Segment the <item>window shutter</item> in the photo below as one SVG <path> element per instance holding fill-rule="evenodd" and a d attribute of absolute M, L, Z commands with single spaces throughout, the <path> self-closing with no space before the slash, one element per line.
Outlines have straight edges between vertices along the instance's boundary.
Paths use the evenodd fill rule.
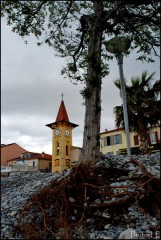
<path fill-rule="evenodd" d="M 116 134 L 115 137 L 115 146 L 117 144 L 121 144 L 122 143 L 121 134 Z"/>
<path fill-rule="evenodd" d="M 115 144 L 114 139 L 114 135 L 113 135 L 111 136 L 110 137 L 110 145 L 114 145 Z"/>
<path fill-rule="evenodd" d="M 122 144 L 122 134 L 120 134 L 120 144 Z"/>
<path fill-rule="evenodd" d="M 158 142 L 158 136 L 157 132 L 155 132 L 156 142 L 157 144 Z"/>
<path fill-rule="evenodd" d="M 103 139 L 104 146 L 107 146 L 107 138 L 105 136 Z"/>
<path fill-rule="evenodd" d="M 148 144 L 151 145 L 150 132 L 148 135 Z"/>
<path fill-rule="evenodd" d="M 157 142 L 157 136 L 156 132 L 152 132 L 151 134 L 150 132 L 150 138 L 151 144 L 156 144 Z"/>
<path fill-rule="evenodd" d="M 140 144 L 139 143 L 138 135 L 135 135 L 134 138 L 134 144 L 135 146 Z"/>

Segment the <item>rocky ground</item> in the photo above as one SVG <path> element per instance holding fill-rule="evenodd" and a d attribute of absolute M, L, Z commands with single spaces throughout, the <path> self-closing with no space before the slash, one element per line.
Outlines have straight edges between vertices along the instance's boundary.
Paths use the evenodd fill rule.
<path fill-rule="evenodd" d="M 159 192 L 160 188 L 160 153 L 150 155 L 142 156 L 134 156 L 130 159 L 123 156 L 104 156 L 94 167 L 81 165 L 68 170 L 62 174 L 43 173 L 39 172 L 33 173 L 24 173 L 19 176 L 1 177 L 1 239 L 160 239 L 160 196 Z"/>

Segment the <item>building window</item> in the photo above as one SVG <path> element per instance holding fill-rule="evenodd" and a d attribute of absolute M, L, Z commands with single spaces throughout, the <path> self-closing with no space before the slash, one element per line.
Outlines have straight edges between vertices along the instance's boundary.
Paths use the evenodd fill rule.
<path fill-rule="evenodd" d="M 107 137 L 106 138 L 106 146 L 107 146 L 111 145 L 110 138 L 110 136 L 109 136 Z"/>
<path fill-rule="evenodd" d="M 104 138 L 104 146 L 109 146 L 113 145 L 120 144 L 122 143 L 121 134 L 118 134 L 114 135 L 108 136 Z"/>
<path fill-rule="evenodd" d="M 115 144 L 121 144 L 122 143 L 121 138 L 121 134 L 116 134 L 115 137 Z"/>
<path fill-rule="evenodd" d="M 150 134 L 150 143 L 152 144 L 156 144 L 157 142 L 157 132 L 153 132 L 151 133 Z"/>
<path fill-rule="evenodd" d="M 135 147 L 137 145 L 139 145 L 139 139 L 138 135 L 135 135 L 134 138 L 134 143 Z"/>
<path fill-rule="evenodd" d="M 114 145 L 114 136 L 108 136 L 104 138 L 104 146 L 107 146 Z"/>
<path fill-rule="evenodd" d="M 33 169 L 35 166 L 35 161 L 33 161 Z"/>

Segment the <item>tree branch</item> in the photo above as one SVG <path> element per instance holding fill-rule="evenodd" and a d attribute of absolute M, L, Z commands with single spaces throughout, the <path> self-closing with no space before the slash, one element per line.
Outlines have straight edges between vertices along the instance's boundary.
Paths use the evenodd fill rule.
<path fill-rule="evenodd" d="M 111 25 L 110 27 L 110 23 L 107 22 L 108 20 L 112 18 L 114 14 L 116 14 L 119 9 L 119 7 L 124 5 L 128 5 L 133 4 L 131 5 L 138 6 L 144 4 L 148 5 L 152 4 L 152 1 L 150 0 L 142 0 L 138 1 L 132 0 L 121 0 L 123 1 L 118 1 L 114 7 L 109 11 L 108 12 L 106 11 L 103 12 L 103 27 L 102 25 L 103 30 L 107 30 L 105 29 L 110 28 L 110 30 L 113 26 Z M 131 17 L 139 17 L 144 23 L 148 21 L 147 20 L 152 22 L 152 23 L 156 25 L 157 23 L 159 26 L 159 20 L 158 22 L 153 20 L 152 18 L 147 16 L 145 17 L 144 15 L 140 15 L 132 14 L 128 12 L 125 9 L 126 16 L 128 15 L 129 19 Z M 159 0 L 155 1 L 159 3 L 159 1 L 157 1 Z"/>
<path fill-rule="evenodd" d="M 74 0 L 70 0 L 70 2 L 68 6 L 67 11 L 65 15 L 59 25 L 59 29 L 67 17 L 72 5 L 73 1 Z M 54 34 L 56 32 L 55 30 Z M 57 28 L 57 30 L 58 30 L 58 29 Z"/>
<path fill-rule="evenodd" d="M 57 29 L 55 31 L 54 30 L 50 36 L 49 34 L 49 37 L 44 40 L 45 42 L 48 38 L 52 38 L 53 34 L 54 36 L 56 32 L 60 29 L 61 29 L 61 27 L 63 23 L 66 19 L 71 8 L 73 3 L 73 0 L 70 0 L 70 2 L 67 8 L 66 14 L 65 14 L 63 18 L 62 16 L 62 19 L 60 23 L 59 22 Z"/>
<path fill-rule="evenodd" d="M 136 29 L 134 25 L 131 25 L 131 23 L 126 21 L 125 22 L 125 18 L 124 21 L 122 18 L 122 22 L 123 20 L 128 26 L 129 28 L 129 24 L 131 26 L 130 29 L 130 31 L 134 32 L 133 33 L 138 35 L 142 41 L 148 43 L 150 45 L 151 45 L 152 48 L 154 52 L 155 56 L 159 56 L 156 51 L 152 43 L 150 42 L 152 41 L 145 40 L 143 36 L 143 34 L 142 34 Z M 159 43 L 158 45 L 156 44 L 157 47 L 161 46 L 160 45 Z"/>
<path fill-rule="evenodd" d="M 75 71 L 77 71 L 77 68 L 76 63 L 83 50 L 84 46 L 83 45 L 85 34 L 89 28 L 89 26 L 90 16 L 88 15 L 84 15 L 80 18 L 81 28 L 82 33 L 81 37 L 80 42 L 77 49 L 76 50 L 73 55 L 74 65 Z M 79 52 L 79 55 L 76 60 L 76 56 Z"/>
<path fill-rule="evenodd" d="M 80 43 L 79 43 L 78 47 L 74 53 L 73 57 L 74 63 L 74 67 L 76 72 L 77 70 L 77 68 L 76 63 L 79 58 L 79 57 L 83 50 L 84 46 L 83 45 L 85 33 L 87 31 L 83 31 L 81 37 Z M 76 55 L 80 52 L 79 56 L 78 56 L 76 60 Z"/>
<path fill-rule="evenodd" d="M 32 10 L 27 6 L 26 5 L 22 12 L 24 14 L 30 15 L 33 14 L 35 15 L 41 8 L 44 4 L 48 2 L 47 0 L 43 1 L 42 1 L 38 7 Z"/>

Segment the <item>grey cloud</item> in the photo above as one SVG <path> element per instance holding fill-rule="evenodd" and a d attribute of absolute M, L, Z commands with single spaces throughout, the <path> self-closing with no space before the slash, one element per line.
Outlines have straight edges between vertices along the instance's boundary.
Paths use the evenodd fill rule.
<path fill-rule="evenodd" d="M 9 143 L 18 141 L 18 144 L 27 146 L 31 149 L 41 151 L 40 145 L 44 145 L 43 150 L 51 152 L 51 141 L 52 137 L 51 130 L 44 125 L 55 121 L 61 101 L 61 93 L 64 92 L 64 100 L 70 121 L 79 125 L 73 132 L 73 145 L 82 146 L 85 107 L 82 104 L 84 100 L 79 92 L 84 86 L 80 84 L 75 86 L 67 79 L 60 75 L 60 71 L 66 60 L 54 56 L 54 49 L 44 45 L 39 48 L 36 44 L 36 40 L 31 36 L 28 41 L 28 45 L 25 45 L 23 40 L 17 35 L 11 32 L 8 26 L 5 25 L 5 22 L 2 18 L 1 58 L 2 62 L 1 67 L 2 88 L 1 97 L 2 102 L 1 106 L 2 124 L 2 143 Z M 110 74 L 103 79 L 102 90 L 101 132 L 106 128 L 110 130 L 114 128 L 114 122 L 113 107 L 122 103 L 118 89 L 114 85 L 113 80 L 119 78 L 119 71 L 116 59 L 108 63 L 110 66 Z M 143 64 L 135 60 L 137 54 L 131 53 L 130 57 L 124 59 L 124 75 L 129 83 L 131 76 L 137 76 L 141 75 L 142 71 L 146 70 L 150 73 L 156 70 L 156 80 L 160 76 L 158 59 L 155 63 Z M 38 147 L 36 148 L 36 143 Z"/>

